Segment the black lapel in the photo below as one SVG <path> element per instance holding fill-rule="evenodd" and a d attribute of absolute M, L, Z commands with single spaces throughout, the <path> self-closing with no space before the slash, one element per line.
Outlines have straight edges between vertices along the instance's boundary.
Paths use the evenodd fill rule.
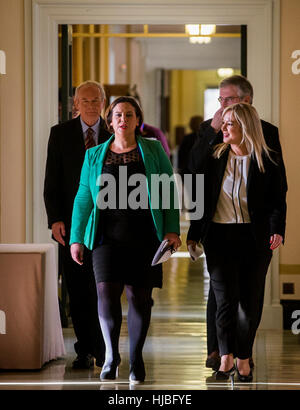
<path fill-rule="evenodd" d="M 249 188 L 254 171 L 255 163 L 254 159 L 252 158 L 252 154 L 250 158 L 250 162 L 249 169 L 247 179 L 247 186 L 246 188 L 247 196 L 248 198 Z"/>
<path fill-rule="evenodd" d="M 213 214 L 214 214 L 217 204 L 218 199 L 221 191 L 223 178 L 227 164 L 230 147 L 228 147 L 228 148 L 222 155 L 219 159 L 215 159 L 212 163 L 212 171 L 214 176 L 213 177 L 211 182 L 209 183 L 213 183 L 212 190 L 212 204 L 215 208 L 213 210 Z"/>
<path fill-rule="evenodd" d="M 216 171 L 217 173 L 217 178 L 218 176 L 217 182 L 218 186 L 221 186 L 227 163 L 230 150 L 230 146 L 228 146 L 228 147 L 218 161 L 220 161 L 219 164 L 219 166 Z"/>
<path fill-rule="evenodd" d="M 79 115 L 77 118 L 73 120 L 74 122 L 74 129 L 73 127 L 74 133 L 72 137 L 71 135 L 72 140 L 73 152 L 77 154 L 80 158 L 84 158 L 85 152 L 84 140 L 82 128 L 80 119 Z"/>

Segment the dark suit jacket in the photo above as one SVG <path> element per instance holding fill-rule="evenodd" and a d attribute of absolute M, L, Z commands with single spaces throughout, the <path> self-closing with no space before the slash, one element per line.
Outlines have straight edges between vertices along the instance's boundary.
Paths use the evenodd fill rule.
<path fill-rule="evenodd" d="M 256 160 L 251 158 L 247 184 L 247 193 L 248 209 L 255 237 L 259 246 L 265 247 L 269 241 L 270 235 L 277 233 L 284 237 L 285 231 L 286 207 L 286 196 L 287 186 L 284 167 L 278 135 L 274 126 L 263 121 L 265 140 L 269 147 L 273 149 L 272 154 L 275 164 L 265 157 L 264 159 L 265 173 L 260 173 Z M 190 227 L 188 234 L 188 239 L 204 242 L 210 225 L 215 212 L 221 188 L 228 157 L 229 149 L 218 159 L 213 158 L 212 154 L 214 145 L 222 141 L 222 133 L 215 134 L 210 126 L 210 122 L 206 122 L 206 127 L 210 128 L 203 133 L 193 148 L 190 160 L 190 168 L 192 172 L 205 174 L 204 186 L 204 215 L 200 220 L 192 221 Z"/>
<path fill-rule="evenodd" d="M 54 222 L 63 221 L 66 227 L 66 235 L 69 236 L 74 198 L 75 198 L 79 185 L 81 170 L 85 154 L 84 140 L 80 117 L 54 126 L 51 129 L 48 145 L 46 168 L 44 186 L 44 198 L 48 220 L 49 230 Z M 106 141 L 111 135 L 106 129 L 104 120 L 100 117 L 100 122 L 98 138 L 98 144 Z"/>
<path fill-rule="evenodd" d="M 185 135 L 178 149 L 178 168 L 180 175 L 184 176 L 184 174 L 189 172 L 188 170 L 188 166 L 189 156 L 191 152 L 191 150 L 196 141 L 198 137 L 198 133 L 196 132 L 192 132 L 192 133 Z"/>

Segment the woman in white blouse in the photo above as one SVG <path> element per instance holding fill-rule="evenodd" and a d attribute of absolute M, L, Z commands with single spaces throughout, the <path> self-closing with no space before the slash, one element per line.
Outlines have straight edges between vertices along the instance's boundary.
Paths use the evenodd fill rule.
<path fill-rule="evenodd" d="M 260 321 L 265 282 L 265 278 L 272 255 L 272 251 L 283 242 L 285 230 L 286 206 L 286 188 L 279 169 L 277 153 L 267 147 L 262 131 L 260 119 L 254 107 L 246 103 L 239 103 L 227 107 L 223 113 L 223 142 L 215 146 L 208 140 L 203 139 L 198 173 L 205 173 L 205 206 L 203 217 L 199 220 L 191 222 L 186 244 L 195 246 L 199 241 L 203 244 L 211 281 L 217 304 L 216 322 L 218 341 L 221 358 L 221 365 L 215 375 L 217 380 L 233 378 L 236 370 L 240 381 L 245 382 L 251 381 L 253 377 L 249 364 L 256 332 Z"/>

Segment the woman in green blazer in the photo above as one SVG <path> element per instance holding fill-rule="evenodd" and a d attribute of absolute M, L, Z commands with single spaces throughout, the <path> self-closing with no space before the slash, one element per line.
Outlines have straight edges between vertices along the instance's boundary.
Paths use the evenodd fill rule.
<path fill-rule="evenodd" d="M 136 100 L 131 97 L 119 97 L 111 104 L 106 113 L 106 124 L 115 132 L 107 142 L 87 151 L 82 169 L 79 189 L 74 202 L 70 243 L 72 258 L 79 264 L 84 263 L 83 245 L 93 251 L 93 267 L 97 285 L 99 318 L 106 346 L 106 359 L 99 378 L 105 380 L 116 379 L 120 358 L 119 350 L 119 338 L 122 319 L 121 296 L 125 287 L 129 307 L 127 320 L 130 344 L 130 382 L 135 383 L 143 382 L 145 378 L 145 369 L 142 355 L 142 351 L 150 321 L 153 302 L 151 297 L 153 287 L 162 287 L 162 265 L 151 266 L 152 259 L 161 241 L 166 238 L 175 250 L 182 244 L 179 237 L 179 213 L 178 198 L 171 164 L 159 141 L 141 138 L 137 133 L 143 121 L 143 114 Z"/>

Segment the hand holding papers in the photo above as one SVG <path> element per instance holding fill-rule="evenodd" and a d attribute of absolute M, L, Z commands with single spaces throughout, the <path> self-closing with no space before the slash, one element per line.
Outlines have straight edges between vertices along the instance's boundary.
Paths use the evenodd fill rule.
<path fill-rule="evenodd" d="M 190 246 L 189 244 L 188 249 L 188 250 L 190 254 L 191 259 L 194 261 L 198 259 L 203 253 L 203 249 L 202 246 L 198 246 L 197 244 L 194 251 L 191 244 Z"/>
<path fill-rule="evenodd" d="M 168 260 L 175 251 L 172 246 L 168 245 L 168 242 L 170 242 L 166 239 L 162 241 L 152 261 L 151 267 L 152 266 L 159 264 Z"/>

